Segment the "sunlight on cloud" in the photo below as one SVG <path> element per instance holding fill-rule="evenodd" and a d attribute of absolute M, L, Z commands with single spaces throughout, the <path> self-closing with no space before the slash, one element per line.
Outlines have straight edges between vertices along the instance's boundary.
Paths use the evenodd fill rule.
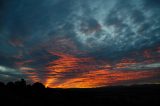
<path fill-rule="evenodd" d="M 7 66 L 1 66 L 0 64 L 0 72 L 2 73 L 4 73 L 8 74 L 6 73 L 15 74 L 23 74 L 17 70 L 13 68 L 5 67 Z"/>

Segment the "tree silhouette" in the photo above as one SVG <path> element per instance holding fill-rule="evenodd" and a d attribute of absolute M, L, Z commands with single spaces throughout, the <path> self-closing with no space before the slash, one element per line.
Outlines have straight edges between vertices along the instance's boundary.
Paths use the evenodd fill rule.
<path fill-rule="evenodd" d="M 37 82 L 35 83 L 31 86 L 35 89 L 45 89 L 45 86 L 41 83 Z"/>
<path fill-rule="evenodd" d="M 2 82 L 0 82 L 0 88 L 4 88 L 5 86 L 6 85 Z"/>
<path fill-rule="evenodd" d="M 7 102 L 10 105 L 15 105 L 19 104 L 22 106 L 26 105 L 25 104 L 29 105 L 31 103 L 35 105 L 60 105 L 64 103 L 68 105 L 72 104 L 77 105 L 77 103 L 82 104 L 83 106 L 84 102 L 86 104 L 93 105 L 97 103 L 98 104 L 103 103 L 101 104 L 108 105 L 113 104 L 117 105 L 122 104 L 136 104 L 143 103 L 141 104 L 156 103 L 154 104 L 159 103 L 160 93 L 160 85 L 152 84 L 154 85 L 139 85 L 125 86 L 105 87 L 100 88 L 82 89 L 57 89 L 45 88 L 45 86 L 41 83 L 37 82 L 32 85 L 26 85 L 26 81 L 23 79 L 20 80 L 15 82 L 8 82 L 6 85 L 2 82 L 0 82 L 0 106 L 7 106 Z M 54 100 L 54 102 L 51 101 Z"/>
<path fill-rule="evenodd" d="M 12 82 L 8 82 L 6 86 L 6 87 L 10 88 L 14 88 L 15 86 L 16 85 Z"/>
<path fill-rule="evenodd" d="M 16 87 L 19 88 L 26 88 L 26 81 L 23 79 L 19 80 L 21 81 L 16 81 L 15 84 Z"/>

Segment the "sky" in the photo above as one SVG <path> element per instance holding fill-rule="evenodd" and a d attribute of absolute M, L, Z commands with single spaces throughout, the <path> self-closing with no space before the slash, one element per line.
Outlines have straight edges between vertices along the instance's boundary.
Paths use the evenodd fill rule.
<path fill-rule="evenodd" d="M 46 87 L 57 88 L 91 88 L 107 86 L 142 84 L 160 84 L 160 6 L 160 1 L 156 0 L 0 0 L 0 81 L 6 83 L 10 81 L 15 81 L 22 78 L 26 79 L 27 83 L 42 82 Z"/>

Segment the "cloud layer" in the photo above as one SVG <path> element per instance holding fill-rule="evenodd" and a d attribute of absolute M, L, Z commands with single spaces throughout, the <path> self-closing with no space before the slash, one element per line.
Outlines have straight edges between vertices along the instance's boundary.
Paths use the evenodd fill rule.
<path fill-rule="evenodd" d="M 38 81 L 43 82 L 46 86 L 53 87 L 95 87 L 111 85 L 128 84 L 132 84 L 138 81 L 142 83 L 159 82 L 160 56 L 160 3 L 156 0 L 132 0 L 128 1 L 120 0 L 84 0 L 86 1 L 78 0 L 36 0 L 7 0 L 9 1 L 1 0 L 0 3 L 0 77 L 0 81 L 7 81 L 4 79 L 8 78 L 8 81 L 16 80 L 18 78 L 26 78 L 30 83 Z"/>

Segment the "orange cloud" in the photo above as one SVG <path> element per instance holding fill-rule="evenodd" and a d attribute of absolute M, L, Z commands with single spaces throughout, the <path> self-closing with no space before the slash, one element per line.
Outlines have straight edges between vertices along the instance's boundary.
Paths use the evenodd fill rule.
<path fill-rule="evenodd" d="M 49 63 L 49 66 L 47 66 L 47 70 L 49 70 L 48 74 L 47 72 L 48 76 L 46 78 L 45 85 L 48 86 L 51 84 L 55 84 L 53 83 L 61 79 L 59 78 L 62 77 L 62 74 L 65 73 L 71 72 L 72 73 L 79 71 L 80 71 L 80 69 L 88 70 L 93 69 L 95 69 L 96 66 L 90 65 L 86 63 L 90 63 L 88 62 L 93 61 L 93 59 L 89 58 L 78 58 L 75 56 L 67 54 L 62 53 L 52 52 L 52 54 L 57 56 L 60 58 Z M 52 75 L 55 77 L 50 76 Z"/>
<path fill-rule="evenodd" d="M 40 82 L 41 80 L 40 79 L 42 78 L 39 78 L 38 73 L 39 72 L 33 72 L 37 70 L 36 68 L 28 67 L 28 63 L 29 64 L 34 62 L 34 60 L 26 60 L 24 61 L 20 61 L 15 63 L 17 68 L 23 73 L 33 82 Z"/>
<path fill-rule="evenodd" d="M 51 74 L 65 72 L 69 72 L 73 70 L 77 70 L 82 69 L 82 68 L 86 70 L 86 69 L 90 70 L 96 68 L 94 67 L 98 67 L 96 65 L 96 61 L 92 58 L 79 58 L 75 56 L 67 54 L 61 53 L 57 53 L 55 52 L 51 54 L 55 55 L 59 57 L 59 59 L 55 60 L 52 62 L 50 62 L 48 67 L 47 68 L 47 69 L 52 71 L 50 72 Z"/>
<path fill-rule="evenodd" d="M 92 71 L 88 73 L 85 73 L 77 77 L 67 80 L 63 83 L 57 84 L 58 85 L 50 83 L 48 86 L 54 88 L 91 88 L 105 86 L 114 85 L 119 83 L 123 81 L 135 80 L 145 78 L 151 77 L 155 75 L 155 73 L 152 73 L 148 71 L 144 71 L 140 72 L 139 71 L 135 72 L 124 72 L 116 71 L 112 72 L 105 70 L 95 70 L 97 71 Z"/>
<path fill-rule="evenodd" d="M 135 60 L 131 59 L 123 59 L 118 63 L 116 64 L 115 68 L 119 68 L 118 69 L 122 68 L 126 68 L 131 65 L 133 65 L 137 63 Z"/>
<path fill-rule="evenodd" d="M 49 70 L 47 74 L 46 79 L 44 82 L 45 85 L 52 88 L 88 88 L 99 87 L 104 86 L 115 85 L 124 81 L 131 81 L 146 78 L 152 77 L 158 73 L 155 71 L 152 72 L 143 70 L 133 71 L 123 71 L 119 69 L 126 68 L 128 67 L 126 66 L 132 65 L 137 63 L 135 60 L 131 59 L 123 59 L 113 67 L 117 67 L 113 70 L 112 71 L 112 66 L 104 61 L 99 61 L 92 58 L 82 58 L 67 54 L 61 53 L 55 53 L 55 52 L 51 54 L 58 56 L 59 57 L 58 59 L 51 62 L 50 63 L 47 67 L 48 71 Z M 69 74 L 70 72 L 71 76 L 72 77 L 67 78 L 65 75 Z"/>
<path fill-rule="evenodd" d="M 38 72 L 38 69 L 30 68 L 32 67 L 27 67 L 27 64 L 34 62 L 33 60 L 28 60 L 21 62 L 17 62 L 17 66 L 22 72 L 28 76 L 28 78 L 34 82 L 38 82 L 36 81 L 43 82 L 47 87 L 56 88 L 91 88 L 105 86 L 116 85 L 122 83 L 126 81 L 130 81 L 139 80 L 156 76 L 156 75 L 160 73 L 158 71 L 150 70 L 139 70 L 141 69 L 135 70 L 128 70 L 133 66 L 137 66 L 135 65 L 142 64 L 153 63 L 154 61 L 152 50 L 146 50 L 139 54 L 136 54 L 141 57 L 145 57 L 147 59 L 141 61 L 137 61 L 136 58 L 132 59 L 133 58 L 124 58 L 121 60 L 115 63 L 111 63 L 105 60 L 98 60 L 94 58 L 90 57 L 79 57 L 75 55 L 68 53 L 61 52 L 49 51 L 50 54 L 58 57 L 57 59 L 52 61 L 47 65 L 45 67 L 45 71 L 44 73 Z M 43 74 L 43 78 L 39 75 L 39 74 Z M 158 47 L 157 52 L 159 49 Z"/>

